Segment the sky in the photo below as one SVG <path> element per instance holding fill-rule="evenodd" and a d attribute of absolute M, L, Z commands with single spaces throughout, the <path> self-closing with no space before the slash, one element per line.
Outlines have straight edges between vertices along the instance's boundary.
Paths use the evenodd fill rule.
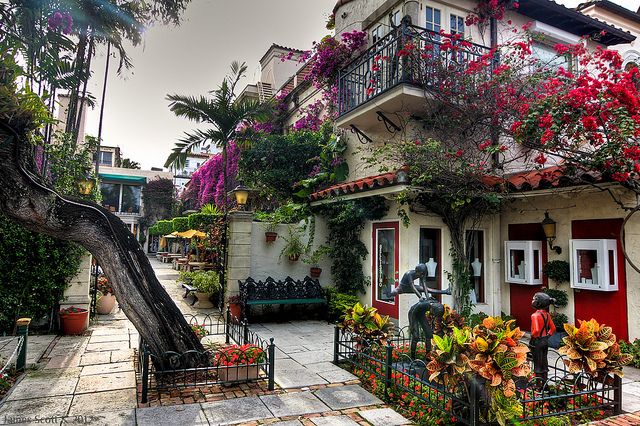
<path fill-rule="evenodd" d="M 217 88 L 229 70 L 232 60 L 245 61 L 248 65 L 247 78 L 239 86 L 240 90 L 247 84 L 255 82 L 259 76 L 259 60 L 272 43 L 306 50 L 330 32 L 324 27 L 336 0 L 192 0 L 183 17 L 183 23 L 178 27 L 157 25 L 146 30 L 143 44 L 128 50 L 135 68 L 118 76 L 116 70 L 117 61 L 111 61 L 108 79 L 102 135 L 104 145 L 120 146 L 124 156 L 140 163 L 144 169 L 162 167 L 174 144 L 184 132 L 196 128 L 198 124 L 175 116 L 168 108 L 167 94 L 200 95 Z M 97 107 L 87 114 L 86 132 L 95 136 L 98 132 L 99 111 L 104 75 L 105 51 L 99 52 L 92 65 L 94 73 L 90 83 L 90 90 L 97 100 Z"/>
<path fill-rule="evenodd" d="M 162 167 L 174 144 L 185 132 L 197 128 L 197 124 L 175 116 L 169 109 L 166 94 L 201 95 L 216 88 L 228 72 L 231 62 L 235 60 L 247 62 L 248 67 L 247 78 L 239 85 L 240 89 L 258 79 L 260 71 L 258 61 L 272 43 L 305 50 L 330 32 L 324 26 L 337 0 L 192 0 L 183 17 L 183 23 L 178 27 L 157 25 L 146 30 L 143 44 L 128 49 L 134 68 L 117 75 L 115 67 L 116 61 L 112 61 L 108 79 L 102 135 L 104 145 L 120 147 L 124 156 L 140 163 L 144 169 Z M 94 75 L 89 88 L 96 98 L 98 106 L 87 114 L 86 133 L 94 135 L 98 134 L 99 109 L 104 73 L 105 52 L 101 51 L 93 62 Z M 628 9 L 637 10 L 640 0 L 612 0 Z M 569 7 L 576 7 L 581 0 L 556 0 Z"/>

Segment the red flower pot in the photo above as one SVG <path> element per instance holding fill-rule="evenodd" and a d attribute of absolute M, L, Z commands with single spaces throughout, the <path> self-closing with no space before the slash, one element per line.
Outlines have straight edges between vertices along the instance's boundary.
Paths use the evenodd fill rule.
<path fill-rule="evenodd" d="M 242 309 L 241 310 L 241 305 L 237 303 L 232 303 L 228 306 L 230 306 L 230 311 L 232 316 L 238 319 L 241 319 Z"/>
<path fill-rule="evenodd" d="M 274 242 L 277 238 L 277 233 L 275 232 L 265 232 L 266 241 L 267 243 Z"/>
<path fill-rule="evenodd" d="M 317 267 L 311 267 L 310 270 L 310 275 L 312 278 L 316 278 L 320 277 L 322 270 L 321 268 Z"/>
<path fill-rule="evenodd" d="M 82 334 L 86 330 L 88 319 L 89 312 L 85 310 L 81 312 L 75 312 L 61 313 L 60 315 L 61 327 L 64 335 L 73 335 Z"/>

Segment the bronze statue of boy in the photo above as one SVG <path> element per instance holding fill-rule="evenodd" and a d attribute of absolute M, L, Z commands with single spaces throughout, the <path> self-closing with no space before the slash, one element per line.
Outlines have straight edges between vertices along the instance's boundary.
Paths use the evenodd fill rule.
<path fill-rule="evenodd" d="M 432 317 L 441 317 L 444 312 L 444 306 L 431 296 L 431 294 L 451 294 L 450 289 L 442 290 L 431 289 L 426 286 L 424 279 L 427 275 L 427 268 L 425 264 L 420 263 L 414 269 L 409 271 L 404 274 L 397 287 L 391 290 L 390 294 L 393 296 L 400 294 L 411 293 L 415 293 L 420 300 L 410 308 L 408 315 L 411 340 L 411 358 L 415 359 L 416 355 L 417 344 L 420 339 L 420 330 L 424 334 L 426 350 L 428 353 L 431 349 L 431 340 L 433 336 L 433 329 L 427 318 L 427 312 L 431 313 Z M 414 283 L 416 279 L 420 279 L 420 284 L 416 285 Z"/>

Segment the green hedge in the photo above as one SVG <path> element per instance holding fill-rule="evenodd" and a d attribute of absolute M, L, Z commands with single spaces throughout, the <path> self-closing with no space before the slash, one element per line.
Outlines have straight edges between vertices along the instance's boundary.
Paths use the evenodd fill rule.
<path fill-rule="evenodd" d="M 149 226 L 148 231 L 150 236 L 160 235 L 160 233 L 159 229 L 157 225 L 154 225 L 150 227 Z"/>
<path fill-rule="evenodd" d="M 188 217 L 176 217 L 172 219 L 173 225 L 173 231 L 182 232 L 189 230 L 189 222 Z"/>
<path fill-rule="evenodd" d="M 202 230 L 204 231 L 208 225 L 212 225 L 215 224 L 216 220 L 220 218 L 220 215 L 204 213 L 193 213 L 188 216 L 188 223 L 189 229 Z"/>
<path fill-rule="evenodd" d="M 173 224 L 172 220 L 162 220 L 157 222 L 155 226 L 157 226 L 158 231 L 158 235 L 166 235 L 171 233 L 175 230 L 173 228 Z"/>
<path fill-rule="evenodd" d="M 12 333 L 15 319 L 21 317 L 31 317 L 34 325 L 44 318 L 50 317 L 53 308 L 56 307 L 70 278 L 77 274 L 84 250 L 75 244 L 59 240 L 29 231 L 0 214 L 0 275 L 0 336 L 3 332 Z"/>

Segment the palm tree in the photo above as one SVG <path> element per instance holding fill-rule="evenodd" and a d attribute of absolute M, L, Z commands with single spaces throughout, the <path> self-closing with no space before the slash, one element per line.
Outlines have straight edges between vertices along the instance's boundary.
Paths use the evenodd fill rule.
<path fill-rule="evenodd" d="M 222 149 L 223 161 L 223 181 L 224 193 L 228 194 L 227 179 L 227 145 L 236 137 L 236 129 L 240 124 L 267 118 L 270 107 L 270 103 L 261 103 L 255 100 L 236 101 L 235 89 L 239 81 L 245 74 L 247 68 L 246 64 L 234 61 L 231 65 L 231 74 L 226 77 L 218 89 L 208 93 L 213 96 L 198 96 L 168 95 L 167 98 L 170 102 L 170 109 L 178 116 L 200 123 L 205 123 L 213 126 L 204 130 L 196 130 L 187 134 L 176 143 L 164 166 L 173 167 L 178 170 L 183 168 L 188 154 L 198 147 L 213 145 Z M 227 208 L 226 197 L 223 208 L 226 213 Z"/>

